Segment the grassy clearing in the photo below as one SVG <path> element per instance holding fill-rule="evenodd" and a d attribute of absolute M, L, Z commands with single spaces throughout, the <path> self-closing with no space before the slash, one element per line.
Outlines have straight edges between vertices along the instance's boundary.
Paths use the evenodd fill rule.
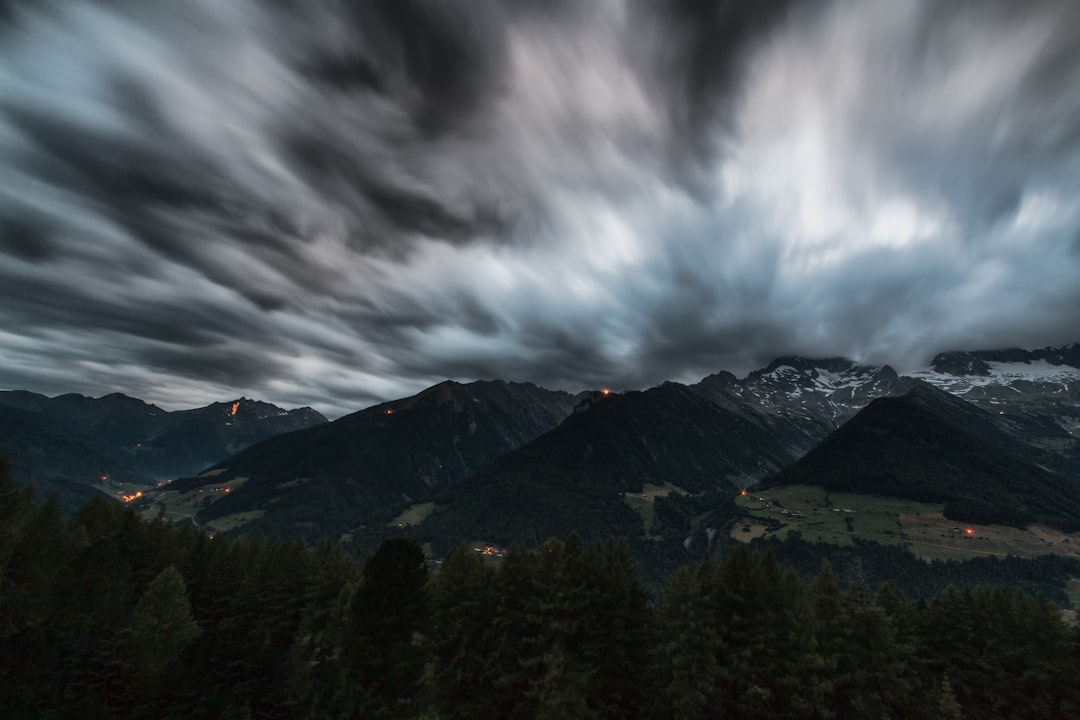
<path fill-rule="evenodd" d="M 261 509 L 233 514 L 217 518 L 207 524 L 206 529 L 213 532 L 223 532 L 228 531 L 262 517 L 264 513 Z"/>
<path fill-rule="evenodd" d="M 899 512 L 940 512 L 941 507 L 882 497 L 845 494 L 831 494 L 821 488 L 801 485 L 763 491 L 759 494 L 751 490 L 737 498 L 737 505 L 746 509 L 748 517 L 734 527 L 730 536 L 738 540 L 748 541 L 756 537 L 773 536 L 784 540 L 793 531 L 799 532 L 806 541 L 845 545 L 852 544 L 854 538 L 895 545 L 905 543 L 898 521 Z"/>
<path fill-rule="evenodd" d="M 662 486 L 649 483 L 645 483 L 640 493 L 623 492 L 624 502 L 641 515 L 646 532 L 650 532 L 653 526 L 655 514 L 654 504 L 657 497 L 665 497 L 674 492 L 687 494 L 685 490 L 670 483 L 666 483 Z"/>
<path fill-rule="evenodd" d="M 900 521 L 911 548 L 916 555 L 925 559 L 964 559 L 980 555 L 1030 557 L 1051 554 L 1080 558 L 1080 533 L 1069 534 L 1042 526 L 1034 525 L 1024 529 L 998 525 L 969 525 L 946 519 L 941 514 L 916 516 L 900 515 Z"/>
<path fill-rule="evenodd" d="M 162 504 L 164 504 L 167 517 L 174 521 L 192 519 L 202 509 L 217 501 L 244 484 L 249 478 L 242 476 L 217 485 L 208 485 L 185 492 L 170 491 L 168 484 L 156 489 L 150 494 L 152 502 L 142 513 L 143 517 L 150 519 L 156 517 Z"/>
<path fill-rule="evenodd" d="M 1020 529 L 1004 526 L 965 525 L 944 518 L 942 505 L 878 496 L 828 492 L 822 488 L 797 485 L 741 495 L 735 501 L 748 514 L 731 529 L 731 538 L 745 542 L 764 536 L 786 539 L 790 532 L 798 531 L 806 541 L 848 545 L 856 538 L 880 543 L 906 546 L 918 557 L 925 559 L 967 559 L 985 555 L 1030 557 L 1053 554 L 1080 558 L 1080 533 L 1069 534 L 1041 526 Z"/>
<path fill-rule="evenodd" d="M 421 524 L 433 511 L 436 507 L 434 502 L 426 502 L 412 505 L 407 508 L 400 514 L 389 522 L 387 526 L 394 527 L 403 527 Z"/>
<path fill-rule="evenodd" d="M 759 537 L 763 537 L 767 533 L 769 529 L 766 525 L 754 522 L 747 522 L 743 523 L 736 523 L 732 528 L 729 535 L 734 539 L 744 542 L 748 542 Z"/>

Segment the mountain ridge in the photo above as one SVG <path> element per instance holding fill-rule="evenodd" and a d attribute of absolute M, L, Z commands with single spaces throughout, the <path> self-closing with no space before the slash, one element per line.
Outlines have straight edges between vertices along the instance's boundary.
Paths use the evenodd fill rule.
<path fill-rule="evenodd" d="M 242 487 L 197 514 L 202 523 L 257 507 L 268 512 L 262 523 L 302 529 L 316 522 L 343 532 L 360 525 L 385 522 L 398 513 L 404 504 L 429 499 L 503 454 L 550 430 L 571 413 L 578 399 L 566 392 L 545 390 L 533 384 L 486 381 L 465 384 L 447 380 L 407 398 L 381 403 L 322 425 L 258 443 L 210 468 L 203 476 L 178 480 L 171 485 L 175 492 L 247 477 Z"/>
<path fill-rule="evenodd" d="M 831 491 L 881 495 L 925 502 L 944 502 L 946 518 L 981 524 L 997 523 L 1021 526 L 1037 521 L 1066 530 L 1080 529 L 1080 487 L 1035 465 L 1014 450 L 1012 435 L 996 424 L 994 415 L 920 380 L 903 395 L 876 399 L 794 464 L 762 483 L 766 487 L 801 484 L 817 485 Z"/>
<path fill-rule="evenodd" d="M 244 477 L 243 487 L 198 512 L 205 521 L 276 505 L 271 515 L 296 504 L 295 521 L 311 528 L 326 519 L 305 504 L 327 505 L 337 496 L 352 498 L 333 511 L 335 528 L 378 523 L 410 503 L 453 497 L 441 494 L 465 480 L 490 495 L 500 473 L 509 485 L 543 493 L 582 492 L 605 498 L 641 488 L 644 483 L 676 486 L 695 493 L 748 486 L 783 469 L 817 445 L 876 398 L 902 395 L 923 381 L 940 388 L 962 388 L 957 395 L 997 417 L 995 423 L 1027 460 L 1058 476 L 1080 469 L 1078 391 L 1077 344 L 1031 351 L 1013 349 L 939 354 L 936 364 L 911 376 L 900 376 L 892 367 L 864 365 L 842 357 L 815 359 L 795 355 L 779 357 L 742 378 L 723 370 L 690 385 L 668 382 L 646 390 L 614 394 L 596 391 L 571 394 L 524 383 L 488 380 L 465 383 L 447 380 L 407 397 L 380 403 L 327 423 L 273 435 L 232 454 L 219 445 L 220 457 L 201 466 L 211 472 L 175 481 L 173 487 L 191 489 Z M 121 394 L 96 399 L 123 410 L 99 432 L 129 438 L 125 423 L 142 416 L 177 416 L 158 442 L 165 447 L 195 442 L 211 445 L 212 433 L 187 426 L 203 414 L 222 419 L 236 435 L 246 414 L 260 415 L 260 403 L 245 398 L 173 414 Z M 77 409 L 94 400 L 73 393 L 51 399 L 29 392 L 0 394 L 0 398 L 35 407 L 52 400 Z M 289 412 L 267 405 L 274 416 Z"/>
<path fill-rule="evenodd" d="M 4 391 L 0 393 L 0 409 L 8 419 L 9 431 L 0 435 L 0 449 L 12 457 L 19 479 L 39 484 L 43 489 L 70 488 L 70 482 L 84 485 L 107 477 L 115 483 L 150 485 L 198 471 L 252 443 L 287 430 L 324 423 L 326 419 L 310 408 L 286 410 L 262 401 L 240 398 L 224 403 L 171 412 L 120 393 L 113 393 L 97 398 L 71 393 L 51 397 L 26 391 Z"/>

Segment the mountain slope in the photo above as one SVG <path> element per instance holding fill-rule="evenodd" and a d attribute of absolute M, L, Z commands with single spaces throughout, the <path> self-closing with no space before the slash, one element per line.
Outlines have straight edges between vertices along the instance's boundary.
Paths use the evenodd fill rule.
<path fill-rule="evenodd" d="M 927 370 L 917 372 L 912 375 L 989 411 L 1002 415 L 1005 421 L 1014 426 L 1014 434 L 1023 441 L 1022 451 L 1041 465 L 1067 477 L 1080 476 L 1080 343 L 1064 346 L 1031 350 L 1015 349 L 942 353 L 935 357 Z"/>
<path fill-rule="evenodd" d="M 454 489 L 446 501 L 422 526 L 426 536 L 485 537 L 504 542 L 541 540 L 574 530 L 587 537 L 642 534 L 641 517 L 624 502 L 623 493 L 641 493 L 645 483 L 660 486 L 670 484 L 692 493 L 740 487 L 793 461 L 799 454 L 784 442 L 769 420 L 729 395 L 719 403 L 684 385 L 669 382 L 649 390 L 618 395 L 595 394 L 557 428 L 501 458 Z"/>
<path fill-rule="evenodd" d="M 1080 344 L 1057 347 L 1032 350 L 1016 349 L 942 353 L 934 358 L 929 368 L 912 373 L 911 377 L 898 376 L 889 366 L 875 367 L 858 364 L 843 358 L 817 359 L 782 357 L 740 379 L 726 372 L 707 377 L 694 388 L 702 392 L 720 392 L 733 395 L 774 420 L 786 443 L 806 451 L 875 398 L 903 394 L 917 378 L 1000 416 L 1002 425 L 1012 435 L 1016 450 L 1035 463 L 1064 477 L 1080 476 Z"/>
<path fill-rule="evenodd" d="M 968 522 L 1022 525 L 1038 521 L 1064 529 L 1080 528 L 1080 488 L 1030 463 L 1012 449 L 1013 437 L 996 422 L 994 416 L 921 381 L 903 396 L 877 399 L 790 467 L 768 480 L 765 485 L 811 484 L 837 491 L 877 494 L 945 504 L 946 517 Z"/>
<path fill-rule="evenodd" d="M 423 522 L 425 531 L 526 539 L 576 529 L 582 532 L 635 532 L 639 518 L 627 514 L 620 494 L 639 492 L 644 483 L 675 485 L 692 492 L 751 484 L 792 463 L 875 398 L 902 394 L 916 383 L 887 367 L 870 367 L 840 358 L 819 360 L 787 356 L 742 379 L 722 372 L 689 387 L 669 382 L 646 391 L 590 398 L 586 412 L 578 412 L 534 441 L 495 443 L 502 450 L 518 448 L 504 457 L 483 450 L 483 440 L 472 440 L 465 425 L 441 422 L 422 414 L 385 416 L 385 409 L 403 410 L 432 393 L 463 387 L 447 382 L 414 398 L 369 409 L 311 436 L 281 438 L 221 464 L 222 475 L 189 482 L 205 484 L 251 477 L 250 483 L 199 514 L 206 521 L 238 513 L 263 512 L 265 517 L 252 525 L 283 532 L 297 527 L 305 532 L 383 522 L 409 501 L 437 499 L 443 504 Z M 1011 412 L 986 424 L 984 412 L 954 418 L 954 423 L 972 433 L 991 433 L 999 445 L 1011 445 L 1027 459 L 1063 474 L 1071 461 L 1058 445 L 1072 440 L 1056 423 Z M 476 462 L 462 462 L 456 437 L 474 443 L 466 454 Z M 469 476 L 451 495 L 440 492 Z M 418 455 L 408 448 L 417 441 L 424 448 Z"/>
<path fill-rule="evenodd" d="M 137 444 L 132 454 L 142 465 L 153 469 L 158 475 L 173 478 L 197 472 L 247 447 L 270 437 L 293 431 L 321 425 L 327 422 L 325 417 L 308 407 L 286 410 L 268 403 L 242 397 L 233 401 L 213 404 L 204 407 L 168 413 L 166 421 L 154 435 Z"/>
<path fill-rule="evenodd" d="M 769 419 L 774 431 L 780 434 L 785 444 L 792 447 L 799 456 L 807 451 L 873 399 L 903 392 L 911 386 L 912 380 L 898 376 L 888 365 L 878 368 L 861 365 L 842 358 L 816 360 L 798 357 L 787 357 L 774 360 L 765 368 L 752 372 L 742 381 L 730 373 L 724 372 L 709 376 L 693 387 L 693 391 L 715 402 L 723 404 L 732 396 Z"/>
<path fill-rule="evenodd" d="M 23 391 L 0 391 L 0 406 L 8 431 L 0 434 L 0 450 L 12 456 L 14 476 L 21 481 L 51 482 L 66 495 L 74 484 L 87 484 L 106 474 L 118 482 L 148 485 L 182 475 L 190 475 L 244 447 L 278 433 L 325 423 L 325 418 L 310 408 L 287 411 L 270 404 L 244 398 L 228 403 L 218 403 L 192 410 L 168 412 L 145 402 L 116 393 L 99 398 L 70 394 L 51 397 Z"/>
<path fill-rule="evenodd" d="M 247 477 L 242 487 L 199 513 L 200 522 L 250 510 L 264 513 L 256 526 L 279 532 L 300 532 L 316 527 L 331 534 L 369 523 L 385 523 L 409 502 L 419 502 L 445 490 L 503 454 L 552 429 L 571 412 L 576 400 L 568 393 L 545 390 L 534 385 L 497 381 L 463 384 L 447 381 L 408 398 L 378 405 L 321 426 L 280 436 L 253 446 L 225 460 L 200 477 L 175 482 L 169 490 L 180 491 Z"/>
<path fill-rule="evenodd" d="M 39 415 L 14 408 L 0 406 L 0 450 L 11 459 L 14 474 L 20 484 L 33 484 L 41 498 L 57 492 L 63 509 L 68 514 L 99 493 L 94 486 L 101 483 L 101 477 L 111 477 L 118 482 L 137 482 L 141 477 L 136 471 L 107 457 L 97 450 L 69 437 L 49 424 Z"/>

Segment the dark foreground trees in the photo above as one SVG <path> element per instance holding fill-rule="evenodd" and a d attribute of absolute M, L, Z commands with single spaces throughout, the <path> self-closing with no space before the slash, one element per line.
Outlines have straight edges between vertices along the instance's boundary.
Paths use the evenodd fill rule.
<path fill-rule="evenodd" d="M 360 565 L 332 544 L 310 548 L 296 541 L 221 538 L 141 519 L 103 498 L 66 520 L 52 503 L 36 504 L 26 493 L 15 492 L 0 472 L 0 668 L 0 716 L 7 718 L 762 718 L 1080 717 L 1080 637 L 1055 606 L 1042 599 L 990 589 L 949 589 L 930 601 L 912 602 L 891 586 L 841 588 L 827 564 L 811 584 L 778 566 L 774 558 L 739 547 L 721 561 L 710 558 L 675 572 L 654 604 L 647 596 L 625 544 L 584 545 L 575 536 L 530 550 L 515 547 L 499 564 L 459 547 L 431 575 L 421 549 L 409 539 L 391 539 Z"/>

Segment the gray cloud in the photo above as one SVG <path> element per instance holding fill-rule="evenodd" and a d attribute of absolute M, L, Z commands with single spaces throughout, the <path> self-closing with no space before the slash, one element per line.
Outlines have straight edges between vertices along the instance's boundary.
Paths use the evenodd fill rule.
<path fill-rule="evenodd" d="M 338 414 L 445 379 L 506 378 L 565 388 L 641 386 L 728 369 L 742 373 L 781 354 L 838 355 L 914 367 L 942 349 L 1072 342 L 1080 322 L 1080 45 L 1078 11 L 1072 2 L 910 2 L 835 0 L 759 3 L 718 0 L 563 2 L 520 0 L 370 2 L 258 0 L 181 2 L 0 2 L 0 213 L 0 385 L 54 393 L 123 391 L 176 408 L 244 394 Z"/>

